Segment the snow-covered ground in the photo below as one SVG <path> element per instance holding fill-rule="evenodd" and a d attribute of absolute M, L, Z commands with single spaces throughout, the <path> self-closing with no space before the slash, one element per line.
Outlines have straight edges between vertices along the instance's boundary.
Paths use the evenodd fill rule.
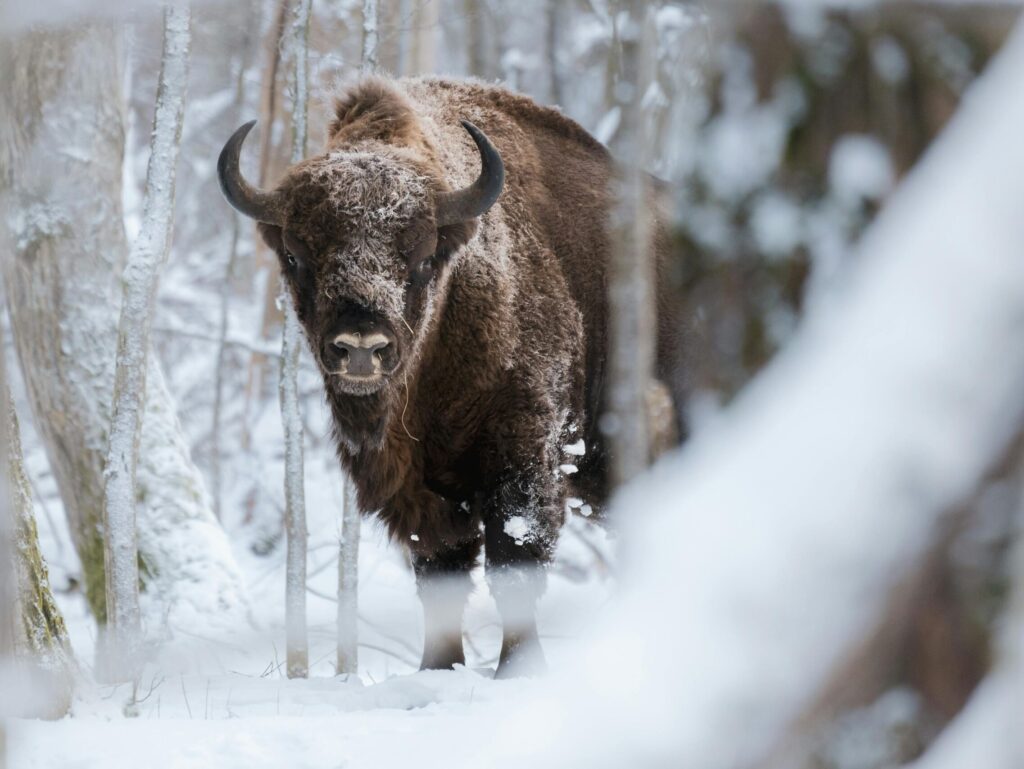
<path fill-rule="evenodd" d="M 90 712 L 54 723 L 25 721 L 13 724 L 9 738 L 10 762 L 14 768 L 43 767 L 66 769 L 101 766 L 107 769 L 214 767 L 221 769 L 370 767 L 399 766 L 439 767 L 466 762 L 492 728 L 494 720 L 512 698 L 521 698 L 536 682 L 495 682 L 475 671 L 466 669 L 397 675 L 375 684 L 329 678 L 288 681 L 275 673 L 265 678 L 238 673 L 164 678 L 141 707 L 138 719 L 125 719 L 111 699 L 77 706 Z"/>

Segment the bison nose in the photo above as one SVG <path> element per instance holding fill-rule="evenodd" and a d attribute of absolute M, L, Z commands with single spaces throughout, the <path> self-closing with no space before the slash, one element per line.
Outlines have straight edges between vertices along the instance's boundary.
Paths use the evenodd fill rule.
<path fill-rule="evenodd" d="M 357 377 L 371 377 L 382 374 L 382 357 L 392 342 L 383 334 L 378 332 L 364 334 L 357 332 L 343 332 L 334 337 L 331 343 L 332 348 L 339 360 L 340 372 L 345 375 Z"/>

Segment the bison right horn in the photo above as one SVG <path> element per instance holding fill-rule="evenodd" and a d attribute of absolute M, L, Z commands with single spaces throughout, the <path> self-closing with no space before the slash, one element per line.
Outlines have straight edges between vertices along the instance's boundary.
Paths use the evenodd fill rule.
<path fill-rule="evenodd" d="M 239 158 L 242 145 L 246 137 L 256 123 L 255 119 L 239 127 L 225 145 L 220 154 L 217 167 L 219 180 L 222 191 L 229 204 L 239 212 L 257 221 L 283 227 L 283 218 L 278 197 L 275 193 L 268 193 L 252 186 L 242 177 L 239 167 Z"/>
<path fill-rule="evenodd" d="M 469 133 L 478 148 L 481 159 L 481 173 L 474 183 L 463 189 L 451 192 L 441 193 L 438 197 L 436 216 L 438 226 L 445 226 L 464 222 L 478 217 L 490 209 L 501 193 L 504 181 L 504 166 L 500 155 L 482 131 L 467 120 L 461 120 L 462 125 Z"/>

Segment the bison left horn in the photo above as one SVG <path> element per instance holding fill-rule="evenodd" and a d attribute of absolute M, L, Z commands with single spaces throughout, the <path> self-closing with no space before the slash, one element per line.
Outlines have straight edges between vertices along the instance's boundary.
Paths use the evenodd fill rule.
<path fill-rule="evenodd" d="M 238 128 L 225 145 L 218 159 L 218 177 L 222 191 L 229 204 L 239 212 L 260 222 L 279 226 L 283 226 L 283 218 L 278 197 L 275 193 L 268 193 L 252 186 L 242 177 L 239 167 L 239 158 L 242 145 L 246 137 L 256 123 L 254 119 Z"/>
<path fill-rule="evenodd" d="M 445 226 L 467 221 L 480 216 L 492 207 L 501 193 L 504 181 L 504 166 L 500 155 L 485 135 L 469 121 L 463 120 L 462 125 L 469 133 L 478 148 L 481 158 L 481 172 L 476 181 L 466 188 L 451 192 L 442 193 L 438 196 L 436 218 L 438 226 Z"/>

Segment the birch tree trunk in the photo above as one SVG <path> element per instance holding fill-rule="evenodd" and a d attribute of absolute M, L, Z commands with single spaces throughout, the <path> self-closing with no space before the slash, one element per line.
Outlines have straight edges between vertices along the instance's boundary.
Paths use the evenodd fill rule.
<path fill-rule="evenodd" d="M 602 427 L 610 443 L 612 482 L 617 487 L 640 473 L 648 463 L 650 439 L 646 411 L 646 396 L 653 374 L 655 355 L 655 307 L 652 248 L 653 225 L 649 209 L 644 169 L 647 163 L 649 143 L 643 113 L 643 95 L 654 74 L 655 52 L 648 30 L 653 22 L 643 0 L 621 0 L 615 18 L 617 46 L 613 47 L 612 93 L 619 120 L 611 147 L 619 162 L 613 182 L 614 204 L 610 220 L 613 250 L 608 279 L 610 323 L 609 334 L 609 391 Z"/>
<path fill-rule="evenodd" d="M 300 409 L 297 375 L 301 345 L 301 330 L 288 290 L 283 288 L 280 296 L 284 314 L 279 390 L 285 445 L 285 486 L 287 549 L 286 556 L 286 640 L 287 674 L 289 678 L 304 678 L 308 676 L 308 643 L 306 621 L 306 576 L 307 532 L 305 514 L 303 452 L 303 427 Z M 290 162 L 297 163 L 306 155 L 308 92 L 308 41 L 310 0 L 297 0 L 292 23 L 292 50 L 294 62 L 293 104 L 292 113 L 293 144 Z"/>
<path fill-rule="evenodd" d="M 260 138 L 259 185 L 264 187 L 278 170 L 276 166 L 275 125 L 282 110 L 278 94 L 278 76 L 281 68 L 282 48 L 286 42 L 289 0 L 278 0 L 266 45 L 266 59 L 263 75 L 259 123 L 262 127 Z M 266 276 L 263 286 L 263 305 L 259 331 L 261 340 L 269 340 L 280 323 L 281 313 L 276 302 L 280 288 L 277 273 L 277 260 L 258 236 L 254 241 L 256 272 Z M 249 361 L 245 394 L 242 443 L 244 448 L 249 449 L 251 437 L 249 418 L 254 403 L 259 403 L 263 395 L 267 355 L 255 350 Z"/>
<path fill-rule="evenodd" d="M 560 106 L 563 94 L 563 80 L 559 52 L 562 44 L 561 27 L 565 23 L 564 14 L 560 12 L 564 6 L 557 0 L 545 0 L 545 54 L 549 83 L 549 99 L 551 104 Z"/>
<path fill-rule="evenodd" d="M 361 70 L 365 73 L 374 72 L 378 66 L 378 0 L 363 0 L 363 29 Z"/>
<path fill-rule="evenodd" d="M 163 47 L 148 167 L 141 229 L 129 253 L 119 325 L 112 415 L 104 486 L 105 574 L 106 578 L 108 675 L 135 678 L 141 630 L 138 587 L 138 552 L 135 515 L 138 454 L 145 403 L 146 370 L 159 272 L 168 256 L 171 244 L 176 173 L 187 87 L 190 40 L 190 13 L 187 6 L 171 5 L 164 10 Z"/>
<path fill-rule="evenodd" d="M 487 78 L 489 73 L 485 72 L 486 60 L 484 49 L 484 18 L 480 0 L 463 0 L 463 13 L 465 21 L 465 30 L 467 49 L 467 69 L 469 74 L 476 77 Z"/>
<path fill-rule="evenodd" d="M 415 6 L 413 29 L 411 75 L 421 75 L 434 73 L 436 64 L 436 46 L 437 30 L 439 22 L 439 0 L 414 0 Z"/>
<path fill-rule="evenodd" d="M 36 30 L 3 47 L 3 72 L 12 74 L 0 83 L 0 208 L 10 213 L 0 225 L 1 266 L 16 345 L 34 416 L 56 478 L 82 567 L 87 598 L 98 623 L 106 623 L 102 528 L 103 470 L 109 435 L 122 275 L 127 248 L 121 204 L 121 170 L 124 151 L 123 45 L 115 26 L 85 23 L 72 29 Z M 235 629 L 247 621 L 247 600 L 243 582 L 222 529 L 214 519 L 200 473 L 193 463 L 159 365 L 149 354 L 145 381 L 146 405 L 140 441 L 136 497 L 144 628 L 155 633 L 183 628 L 205 632 Z"/>
<path fill-rule="evenodd" d="M 337 629 L 337 674 L 355 674 L 358 670 L 358 561 L 361 518 L 357 503 L 355 488 L 351 478 L 345 476 L 344 481 L 344 499 L 341 526 L 341 540 L 339 550 Z M 362 69 L 364 73 L 374 72 L 377 65 L 376 50 L 377 0 L 364 0 L 364 27 Z"/>
<path fill-rule="evenodd" d="M 344 502 L 341 531 L 341 541 L 339 555 L 337 629 L 337 674 L 354 674 L 358 672 L 358 562 L 361 518 L 357 503 L 356 491 L 351 479 L 346 477 L 344 483 Z"/>

